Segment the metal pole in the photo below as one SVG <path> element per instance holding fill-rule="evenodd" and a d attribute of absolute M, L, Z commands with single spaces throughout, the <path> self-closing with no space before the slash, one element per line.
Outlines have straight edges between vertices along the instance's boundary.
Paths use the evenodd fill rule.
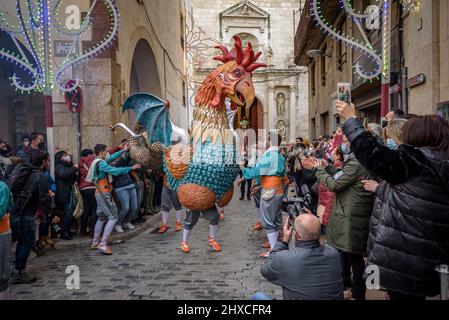
<path fill-rule="evenodd" d="M 382 11 L 382 31 L 383 35 L 382 40 L 382 50 L 383 70 L 382 74 L 381 97 L 381 116 L 384 118 L 389 111 L 390 101 L 390 78 L 391 38 L 391 0 L 383 0 Z"/>
<path fill-rule="evenodd" d="M 448 282 L 449 266 L 447 265 L 440 265 L 435 269 L 440 275 L 441 295 L 441 300 L 449 300 L 449 280 Z"/>
<path fill-rule="evenodd" d="M 44 72 L 46 73 L 45 78 L 45 94 L 46 122 L 47 140 L 47 144 L 48 152 L 52 161 L 54 160 L 54 154 L 53 125 L 52 93 L 51 86 L 50 71 L 52 67 L 49 54 L 49 49 L 51 45 L 51 42 L 49 30 L 49 25 L 48 16 L 49 18 L 48 4 L 47 0 L 42 1 L 43 11 L 43 31 L 44 53 Z M 54 163 L 51 167 L 51 174 L 54 178 Z"/>
<path fill-rule="evenodd" d="M 401 101 L 402 107 L 401 109 L 405 112 L 403 113 L 408 114 L 408 69 L 407 67 L 403 67 L 401 71 L 402 76 L 401 83 Z"/>

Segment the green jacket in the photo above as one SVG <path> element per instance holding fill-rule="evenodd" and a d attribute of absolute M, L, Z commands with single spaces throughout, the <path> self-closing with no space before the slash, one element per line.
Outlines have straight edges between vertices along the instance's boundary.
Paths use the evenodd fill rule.
<path fill-rule="evenodd" d="M 352 156 L 344 165 L 342 169 L 339 170 L 331 166 L 317 171 L 316 176 L 320 183 L 324 184 L 329 191 L 336 193 L 333 203 L 332 211 L 327 228 L 327 239 L 329 244 L 341 251 L 356 254 L 365 255 L 367 248 L 367 242 L 369 231 L 369 223 L 373 208 L 374 198 L 374 194 L 365 190 L 361 180 L 371 180 L 375 178 Z"/>

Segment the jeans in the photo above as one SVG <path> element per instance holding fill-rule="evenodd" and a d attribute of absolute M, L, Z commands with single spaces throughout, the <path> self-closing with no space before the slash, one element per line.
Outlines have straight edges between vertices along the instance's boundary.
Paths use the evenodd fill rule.
<path fill-rule="evenodd" d="M 11 220 L 11 227 L 13 234 L 13 238 L 17 240 L 16 250 L 15 257 L 15 269 L 20 272 L 25 270 L 27 261 L 30 254 L 35 244 L 35 221 L 34 217 L 28 216 L 22 217 L 13 217 Z"/>
<path fill-rule="evenodd" d="M 241 187 L 241 198 L 244 198 L 245 196 L 245 185 L 247 185 L 247 198 L 250 198 L 251 194 L 251 189 L 252 181 L 251 179 L 243 182 L 240 187 Z"/>
<path fill-rule="evenodd" d="M 365 269 L 365 263 L 364 259 L 362 255 L 355 254 L 339 251 L 342 264 L 342 274 L 344 280 L 350 267 L 352 271 L 352 295 L 354 299 L 359 300 L 365 300 L 366 286 L 365 281 L 363 277 Z"/>
<path fill-rule="evenodd" d="M 10 276 L 12 271 L 12 266 L 11 247 L 12 239 L 11 232 L 9 231 L 5 233 L 0 233 L 0 293 L 1 293 L 8 289 Z"/>
<path fill-rule="evenodd" d="M 132 220 L 136 215 L 137 209 L 138 211 L 137 204 L 137 191 L 134 185 L 130 187 L 128 186 L 121 188 L 115 189 L 116 194 L 120 201 L 121 207 L 118 217 L 117 225 L 120 226 Z"/>
<path fill-rule="evenodd" d="M 73 217 L 73 212 L 72 208 L 71 203 L 68 203 L 64 204 L 60 204 L 59 207 L 64 213 L 63 221 L 62 232 L 64 234 L 69 233 Z"/>
<path fill-rule="evenodd" d="M 96 215 L 97 208 L 97 204 L 95 196 L 95 189 L 85 189 L 80 191 L 83 200 L 84 208 L 84 212 L 82 217 L 81 226 L 81 231 L 82 235 L 87 233 L 87 228 L 88 218 L 92 216 L 92 226 L 95 226 L 97 218 L 97 213 Z"/>
<path fill-rule="evenodd" d="M 135 212 L 134 216 L 130 219 L 131 221 L 138 218 L 143 201 L 144 197 L 144 182 L 140 181 L 138 182 L 137 183 L 136 189 L 137 195 L 137 209 Z"/>
<path fill-rule="evenodd" d="M 251 299 L 249 300 L 256 301 L 266 301 L 273 300 L 273 298 L 264 293 L 260 292 L 258 292 L 249 298 Z"/>

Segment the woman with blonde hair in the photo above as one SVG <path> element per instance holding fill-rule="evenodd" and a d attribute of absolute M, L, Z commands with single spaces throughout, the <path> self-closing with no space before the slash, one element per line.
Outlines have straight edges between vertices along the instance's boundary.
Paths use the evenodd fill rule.
<path fill-rule="evenodd" d="M 391 121 L 390 121 L 385 129 L 384 134 L 384 138 L 386 146 L 393 150 L 397 150 L 400 144 L 402 144 L 402 130 L 407 121 L 406 119 L 395 119 Z"/>

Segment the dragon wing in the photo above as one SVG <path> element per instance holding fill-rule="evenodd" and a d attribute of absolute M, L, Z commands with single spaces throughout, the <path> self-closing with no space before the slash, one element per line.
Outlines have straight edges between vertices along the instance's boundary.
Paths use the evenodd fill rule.
<path fill-rule="evenodd" d="M 137 93 L 128 97 L 122 107 L 122 113 L 128 110 L 135 110 L 137 122 L 143 125 L 146 130 L 150 144 L 157 142 L 167 146 L 171 146 L 171 138 L 173 129 L 169 114 L 169 108 L 166 102 L 155 96 L 145 93 Z"/>

